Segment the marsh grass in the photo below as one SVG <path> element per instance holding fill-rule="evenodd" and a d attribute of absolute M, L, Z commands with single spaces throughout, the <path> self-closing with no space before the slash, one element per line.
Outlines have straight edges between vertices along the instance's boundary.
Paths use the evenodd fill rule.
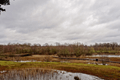
<path fill-rule="evenodd" d="M 102 79 L 101 79 L 95 76 L 85 74 L 79 73 L 73 73 L 64 71 L 49 69 L 35 68 L 27 68 L 25 69 L 21 69 L 9 70 L 8 72 L 1 75 L 0 74 L 0 79 L 3 80 L 75 80 L 73 79 L 78 80 L 95 80 L 93 79 L 104 80 Z"/>
<path fill-rule="evenodd" d="M 33 69 L 23 69 L 11 70 L 4 74 L 0 76 L 2 80 L 37 80 L 35 79 L 40 80 L 49 80 L 49 78 L 51 78 L 55 75 L 52 75 L 56 72 L 54 70 L 54 72 L 51 70 L 41 69 L 33 68 L 35 69 L 31 68 Z"/>
<path fill-rule="evenodd" d="M 49 57 L 45 57 L 44 56 L 43 61 L 48 62 L 52 61 L 52 57 L 48 56 Z"/>
<path fill-rule="evenodd" d="M 8 61 L 0 61 L 0 66 L 1 64 L 0 68 L 1 66 L 5 66 L 4 70 L 20 69 L 31 68 L 37 68 L 52 69 L 63 70 L 71 72 L 78 72 L 85 73 L 97 76 L 104 79 L 111 80 L 119 80 L 120 78 L 120 67 L 111 66 L 97 65 L 90 64 L 74 63 L 69 63 L 53 62 L 33 62 L 23 63 Z"/>

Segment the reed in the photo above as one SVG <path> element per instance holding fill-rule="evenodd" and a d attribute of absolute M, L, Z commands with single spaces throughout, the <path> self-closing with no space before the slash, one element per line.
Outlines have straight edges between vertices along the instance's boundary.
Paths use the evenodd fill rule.
<path fill-rule="evenodd" d="M 68 78 L 70 77 L 69 76 L 63 77 L 61 76 L 64 75 L 61 70 L 61 73 L 60 71 L 52 70 L 43 69 L 33 68 L 35 69 L 31 68 L 27 68 L 29 69 L 23 69 L 13 70 L 7 71 L 9 72 L 1 75 L 0 74 L 0 79 L 3 80 L 63 80 L 67 79 L 68 80 L 72 80 Z M 74 79 L 77 80 L 78 80 L 79 77 L 78 77 L 76 78 Z"/>
<path fill-rule="evenodd" d="M 34 68 L 32 69 L 37 68 L 38 68 L 37 70 L 30 70 L 29 73 L 34 76 L 37 72 L 39 72 L 39 68 L 48 69 L 52 69 L 63 70 L 70 72 L 78 72 L 85 73 L 97 76 L 107 80 L 113 79 L 111 80 L 119 80 L 120 76 L 119 78 L 120 74 L 119 75 L 120 71 L 120 67 L 113 66 L 109 66 L 108 64 L 108 66 L 100 65 L 89 64 L 75 63 L 69 63 L 53 62 L 32 62 L 24 63 L 20 63 L 9 61 L 0 61 L 0 66 L 1 64 L 0 69 L 3 70 L 1 69 L 6 70 L 12 70 L 14 69 L 19 71 L 19 69 Z M 27 71 L 26 69 L 24 73 L 27 75 L 27 73 L 25 73 Z M 46 71 L 44 70 L 41 72 L 43 73 Z M 21 71 L 21 76 L 22 74 L 22 73 Z M 34 72 L 36 73 L 31 73 Z"/>

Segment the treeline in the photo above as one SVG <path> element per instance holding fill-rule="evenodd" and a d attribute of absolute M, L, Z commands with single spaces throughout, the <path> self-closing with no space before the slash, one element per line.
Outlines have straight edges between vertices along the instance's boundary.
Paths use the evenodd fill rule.
<path fill-rule="evenodd" d="M 11 55 L 12 54 L 23 54 L 28 53 L 32 55 L 36 54 L 43 55 L 57 55 L 61 57 L 61 56 L 64 57 L 70 57 L 74 56 L 78 57 L 82 55 L 86 55 L 99 54 L 120 54 L 120 45 L 116 43 L 96 43 L 93 45 L 85 45 L 80 43 L 70 44 L 65 43 L 65 44 L 56 43 L 56 45 L 50 45 L 46 43 L 46 44 L 42 46 L 39 44 L 33 44 L 33 45 L 29 43 L 19 44 L 20 43 L 14 44 L 10 44 L 10 43 L 6 45 L 0 45 L 0 54 L 2 54 L 7 53 Z"/>

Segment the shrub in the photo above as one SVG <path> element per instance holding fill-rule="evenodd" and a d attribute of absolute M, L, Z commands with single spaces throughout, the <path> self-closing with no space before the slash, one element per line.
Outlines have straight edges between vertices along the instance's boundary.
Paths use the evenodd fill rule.
<path fill-rule="evenodd" d="M 52 59 L 49 55 L 47 58 L 46 56 L 43 60 L 46 62 L 50 62 Z"/>

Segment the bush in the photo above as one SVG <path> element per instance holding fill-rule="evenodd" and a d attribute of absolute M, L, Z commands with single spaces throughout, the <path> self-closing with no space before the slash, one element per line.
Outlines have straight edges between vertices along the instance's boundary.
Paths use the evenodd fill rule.
<path fill-rule="evenodd" d="M 75 50 L 75 56 L 78 57 L 84 54 L 84 50 L 79 48 Z"/>
<path fill-rule="evenodd" d="M 45 57 L 43 60 L 46 62 L 50 62 L 52 59 L 50 56 L 49 57 Z"/>
<path fill-rule="evenodd" d="M 105 55 L 101 56 L 100 60 L 101 58 L 101 63 L 104 65 L 108 64 L 106 63 L 109 62 L 109 57 L 108 59 L 107 55 Z"/>

